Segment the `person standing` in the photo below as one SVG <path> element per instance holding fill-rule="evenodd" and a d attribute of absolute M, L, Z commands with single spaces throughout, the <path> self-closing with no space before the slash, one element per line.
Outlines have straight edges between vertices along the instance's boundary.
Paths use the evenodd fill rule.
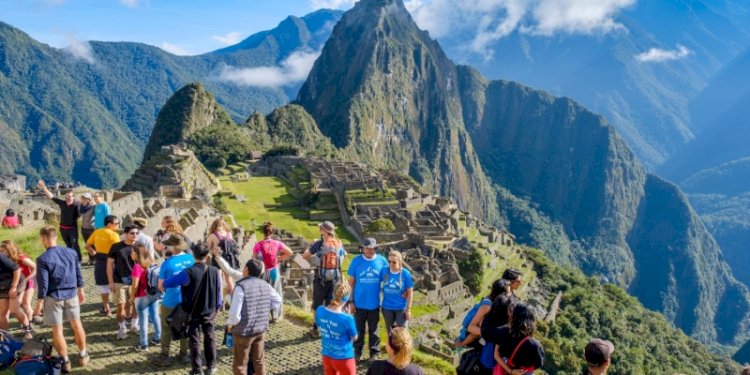
<path fill-rule="evenodd" d="M 20 301 L 25 291 L 26 284 L 26 280 L 19 265 L 14 261 L 3 251 L 0 254 L 0 329 L 7 331 L 9 327 L 8 315 L 11 311 L 21 323 L 23 327 L 25 337 L 31 337 L 31 329 L 29 323 L 29 318 L 21 307 Z"/>
<path fill-rule="evenodd" d="M 388 360 L 378 360 L 373 362 L 368 368 L 367 375 L 424 375 L 424 371 L 419 367 L 411 363 L 411 358 L 413 350 L 413 342 L 407 328 L 403 327 L 395 327 L 390 332 L 386 345 L 386 349 L 388 356 Z"/>
<path fill-rule="evenodd" d="M 191 354 L 192 374 L 203 375 L 203 366 L 199 341 L 201 331 L 203 335 L 203 350 L 208 374 L 213 375 L 218 371 L 216 360 L 217 354 L 215 339 L 215 320 L 216 314 L 222 304 L 222 279 L 219 271 L 216 267 L 207 264 L 208 256 L 210 252 L 208 246 L 204 244 L 197 244 L 191 249 L 196 262 L 190 267 L 164 281 L 164 288 L 181 287 L 181 308 L 188 313 L 188 333 Z"/>
<path fill-rule="evenodd" d="M 279 295 L 283 295 L 282 282 L 279 267 L 280 263 L 293 256 L 293 252 L 287 245 L 280 241 L 273 238 L 275 231 L 274 225 L 270 222 L 265 222 L 262 226 L 262 231 L 264 236 L 263 240 L 256 243 L 253 249 L 253 253 L 256 258 L 262 261 L 265 267 L 265 272 L 263 277 L 274 289 Z M 282 308 L 280 306 L 272 311 L 272 320 L 280 319 L 282 312 Z"/>
<path fill-rule="evenodd" d="M 78 223 L 80 202 L 75 200 L 73 191 L 66 191 L 64 200 L 57 197 L 49 191 L 43 180 L 38 180 L 38 186 L 46 196 L 58 205 L 60 209 L 60 220 L 59 227 L 61 235 L 67 247 L 75 250 L 78 254 L 79 264 L 82 260 L 82 256 L 78 242 Z"/>
<path fill-rule="evenodd" d="M 95 203 L 94 214 L 95 224 L 94 222 L 95 229 L 99 229 L 106 226 L 105 218 L 111 214 L 109 205 L 104 201 L 103 197 L 103 193 L 99 192 L 95 192 L 93 195 L 94 203 Z"/>
<path fill-rule="evenodd" d="M 114 215 L 110 215 L 105 218 L 105 227 L 100 229 L 95 230 L 86 243 L 86 249 L 89 255 L 94 257 L 95 261 L 95 266 L 94 270 L 95 282 L 98 287 L 101 296 L 102 306 L 100 309 L 100 314 L 110 317 L 111 313 L 109 302 L 110 291 L 107 273 L 108 256 L 112 246 L 120 241 L 120 237 L 117 232 L 120 226 L 120 219 Z"/>
<path fill-rule="evenodd" d="M 613 343 L 607 340 L 597 338 L 593 339 L 585 346 L 584 357 L 587 363 L 587 370 L 583 375 L 606 375 L 607 371 L 611 364 L 611 356 L 615 349 Z"/>
<path fill-rule="evenodd" d="M 168 324 L 167 319 L 182 301 L 181 287 L 179 284 L 168 288 L 164 286 L 164 282 L 168 279 L 191 267 L 195 262 L 193 255 L 185 253 L 187 246 L 181 234 L 173 233 L 167 237 L 162 243 L 165 254 L 170 254 L 163 263 L 159 271 L 158 284 L 159 289 L 164 293 L 161 306 L 159 312 L 161 319 L 162 330 L 161 341 L 161 355 L 156 359 L 155 364 L 160 367 L 167 367 L 172 365 L 173 361 L 170 357 L 170 347 L 172 340 L 172 335 Z M 183 337 L 179 343 L 179 358 L 181 362 L 188 363 L 192 360 L 188 352 L 187 339 Z"/>
<path fill-rule="evenodd" d="M 362 254 L 353 259 L 348 269 L 349 281 L 352 291 L 353 298 L 352 303 L 358 334 L 358 338 L 354 345 L 356 360 L 362 360 L 366 333 L 369 337 L 369 349 L 370 359 L 374 359 L 380 351 L 380 339 L 378 333 L 378 324 L 380 316 L 380 306 L 381 276 L 385 270 L 389 270 L 388 263 L 383 256 L 376 254 L 377 244 L 373 238 L 366 238 L 362 244 Z"/>
<path fill-rule="evenodd" d="M 57 246 L 57 236 L 56 229 L 51 226 L 45 226 L 40 231 L 40 239 L 45 249 L 44 253 L 37 258 L 37 271 L 36 280 L 38 288 L 38 298 L 44 300 L 44 321 L 45 325 L 51 326 L 53 346 L 64 361 L 63 372 L 71 372 L 71 365 L 68 355 L 68 349 L 62 325 L 64 318 L 69 322 L 73 331 L 76 345 L 79 349 L 79 367 L 85 367 L 89 362 L 90 358 L 86 346 L 86 334 L 80 320 L 80 305 L 85 302 L 84 284 L 80 266 L 76 253 L 73 249 Z"/>
<path fill-rule="evenodd" d="M 149 344 L 148 335 L 148 322 L 150 321 L 154 327 L 154 335 L 151 343 L 155 345 L 160 345 L 161 341 L 161 330 L 162 328 L 158 309 L 161 292 L 157 290 L 159 267 L 155 262 L 151 254 L 145 245 L 137 242 L 133 247 L 131 254 L 131 258 L 134 263 L 132 274 L 131 294 L 135 299 L 135 305 L 140 325 L 139 329 L 140 333 L 139 344 L 135 346 L 135 351 L 148 351 Z"/>
<path fill-rule="evenodd" d="M 388 253 L 388 267 L 384 268 L 381 274 L 381 279 L 383 283 L 383 290 L 382 311 L 387 331 L 389 335 L 393 327 L 407 327 L 407 323 L 411 318 L 411 311 L 413 296 L 413 289 L 414 283 L 410 272 L 403 267 L 403 256 L 399 251 L 393 250 Z"/>
<path fill-rule="evenodd" d="M 522 282 L 522 275 L 521 271 L 514 268 L 507 268 L 504 272 L 501 279 L 507 280 L 510 285 L 510 291 L 511 297 L 513 301 L 517 301 L 517 297 L 515 291 L 521 286 Z"/>
<path fill-rule="evenodd" d="M 81 195 L 79 211 L 81 222 L 81 233 L 84 243 L 85 244 L 91 236 L 95 230 L 94 221 L 94 206 L 92 203 L 92 197 L 90 193 L 85 193 Z M 88 265 L 93 265 L 95 261 L 93 257 L 89 255 Z"/>
<path fill-rule="evenodd" d="M 118 340 L 126 339 L 128 322 L 132 332 L 138 333 L 138 322 L 132 318 L 131 305 L 131 297 L 130 290 L 132 283 L 131 277 L 134 265 L 131 255 L 136 238 L 139 232 L 135 225 L 129 225 L 124 228 L 125 240 L 117 243 L 112 246 L 108 254 L 107 267 L 107 276 L 109 287 L 113 302 L 116 307 L 116 317 L 118 322 L 119 328 L 117 335 Z"/>
<path fill-rule="evenodd" d="M 281 296 L 267 283 L 260 278 L 264 272 L 264 265 L 257 259 L 250 259 L 243 270 L 244 278 L 238 281 L 234 290 L 227 324 L 233 335 L 233 347 L 234 355 L 232 368 L 235 375 L 246 375 L 248 371 L 248 361 L 252 364 L 253 373 L 259 375 L 265 375 L 264 350 L 265 333 L 269 327 L 269 316 L 272 311 L 280 307 L 282 303 Z"/>
<path fill-rule="evenodd" d="M 221 257 L 225 259 L 232 269 L 240 270 L 238 245 L 234 240 L 231 232 L 226 222 L 223 217 L 219 217 L 212 222 L 207 239 L 207 244 L 210 250 L 219 249 Z M 222 276 L 226 290 L 222 291 L 222 295 L 229 295 L 234 287 L 234 282 L 230 276 L 222 272 Z"/>
<path fill-rule="evenodd" d="M 132 224 L 138 228 L 139 232 L 137 237 L 136 242 L 144 245 L 149 251 L 151 256 L 155 261 L 157 255 L 155 249 L 154 241 L 153 238 L 145 233 L 144 230 L 148 225 L 148 221 L 146 218 L 138 217 L 134 217 L 132 220 Z M 126 239 L 124 233 L 121 237 L 122 240 Z"/>
<path fill-rule="evenodd" d="M 13 241 L 5 240 L 0 243 L 0 254 L 3 254 L 16 263 L 21 271 L 22 278 L 19 282 L 17 289 L 18 294 L 15 299 L 10 300 L 9 311 L 12 311 L 22 324 L 25 320 L 28 326 L 24 326 L 24 336 L 29 337 L 33 332 L 31 325 L 31 320 L 33 315 L 33 311 L 31 307 L 31 301 L 36 290 L 34 279 L 36 275 L 36 265 L 34 261 L 25 254 L 20 251 Z M 7 314 L 0 314 L 0 322 Z M 26 316 L 20 315 L 19 308 Z M 25 285 L 20 284 L 22 280 L 25 280 Z M 8 311 L 8 309 L 3 310 L 0 306 L 0 311 Z"/>
<path fill-rule="evenodd" d="M 320 331 L 322 346 L 321 353 L 325 375 L 356 375 L 356 369 L 353 343 L 357 338 L 357 328 L 353 317 L 343 310 L 351 295 L 351 289 L 347 283 L 343 282 L 335 284 L 332 300 L 328 306 L 318 306 L 315 316 L 315 320 Z"/>
<path fill-rule="evenodd" d="M 507 373 L 511 373 L 515 370 L 521 370 L 525 373 L 532 373 L 537 369 L 542 367 L 544 362 L 544 350 L 540 342 L 532 337 L 536 329 L 534 314 L 525 304 L 518 304 L 513 308 L 508 325 L 498 328 L 487 327 L 482 333 L 484 339 L 496 345 L 494 355 L 496 363 Z"/>
<path fill-rule="evenodd" d="M 313 243 L 302 255 L 303 259 L 310 261 L 311 265 L 317 268 L 313 281 L 313 298 L 312 303 L 313 315 L 315 315 L 320 305 L 327 305 L 332 301 L 334 288 L 337 282 L 342 281 L 341 267 L 346 253 L 340 240 L 335 237 L 335 225 L 329 221 L 325 221 L 318 225 L 321 239 Z M 313 337 L 319 337 L 319 331 L 315 322 L 309 334 Z"/>

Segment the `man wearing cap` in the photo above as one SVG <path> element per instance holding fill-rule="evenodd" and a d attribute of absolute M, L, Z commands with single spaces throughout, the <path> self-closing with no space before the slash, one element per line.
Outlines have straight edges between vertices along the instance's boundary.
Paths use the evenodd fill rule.
<path fill-rule="evenodd" d="M 144 229 L 148 226 L 148 220 L 145 218 L 139 217 L 135 217 L 131 220 L 133 225 L 137 227 L 139 232 L 135 241 L 146 246 L 149 251 L 150 256 L 154 259 L 158 259 L 155 249 L 153 238 L 144 233 Z M 126 240 L 126 233 L 121 234 L 121 240 Z"/>
<path fill-rule="evenodd" d="M 80 198 L 79 212 L 81 220 L 81 234 L 85 244 L 91 236 L 95 230 L 94 223 L 94 205 L 92 205 L 92 195 L 89 193 L 83 193 Z M 94 258 L 90 255 L 88 264 L 90 265 L 94 264 Z"/>
<path fill-rule="evenodd" d="M 376 253 L 377 244 L 375 239 L 367 238 L 361 243 L 362 254 L 354 258 L 348 269 L 349 282 L 352 289 L 352 298 L 351 303 L 353 307 L 358 335 L 354 345 L 356 360 L 362 360 L 366 332 L 369 336 L 369 345 L 370 359 L 374 360 L 380 349 L 380 341 L 378 333 L 378 323 L 380 315 L 380 308 L 381 274 L 389 265 L 384 257 Z"/>
<path fill-rule="evenodd" d="M 62 237 L 67 247 L 75 250 L 78 254 L 79 264 L 82 260 L 82 256 L 78 240 L 78 223 L 80 202 L 75 200 L 73 191 L 66 191 L 64 200 L 57 197 L 47 189 L 45 182 L 39 179 L 38 184 L 39 189 L 50 199 L 57 204 L 60 210 L 60 218 L 59 229 Z"/>
<path fill-rule="evenodd" d="M 611 363 L 611 356 L 614 351 L 614 346 L 611 341 L 595 338 L 590 341 L 586 346 L 584 356 L 588 366 L 587 370 L 583 375 L 605 375 Z"/>
<path fill-rule="evenodd" d="M 158 287 L 164 294 L 160 308 L 160 315 L 162 327 L 169 327 L 168 323 L 166 319 L 170 316 L 176 307 L 182 303 L 181 287 L 179 286 L 168 288 L 164 288 L 164 281 L 179 274 L 184 270 L 193 266 L 195 260 L 193 256 L 184 252 L 188 247 L 182 235 L 174 233 L 169 236 L 166 240 L 162 241 L 166 251 L 172 254 L 162 265 L 159 272 Z M 170 329 L 163 329 L 161 337 L 161 355 L 156 359 L 155 364 L 160 367 L 167 367 L 172 365 L 173 361 L 170 357 L 170 345 L 172 341 L 172 335 Z M 188 349 L 187 338 L 181 338 L 179 345 L 179 358 L 182 363 L 190 363 L 191 359 Z"/>
<path fill-rule="evenodd" d="M 314 315 L 317 308 L 323 304 L 328 305 L 333 298 L 333 293 L 334 287 L 337 282 L 342 281 L 341 274 L 341 267 L 346 253 L 340 240 L 335 238 L 335 225 L 328 220 L 319 224 L 319 230 L 321 235 L 321 239 L 314 242 L 302 255 L 303 259 L 310 261 L 311 265 L 319 269 L 315 273 L 313 284 L 313 295 L 312 310 Z M 330 263 L 327 267 L 322 264 L 322 257 L 333 250 L 337 256 L 335 257 L 336 261 L 335 270 L 330 270 Z M 310 333 L 312 337 L 320 337 L 317 327 L 314 323 Z M 333 272 L 334 278 L 329 277 Z"/>

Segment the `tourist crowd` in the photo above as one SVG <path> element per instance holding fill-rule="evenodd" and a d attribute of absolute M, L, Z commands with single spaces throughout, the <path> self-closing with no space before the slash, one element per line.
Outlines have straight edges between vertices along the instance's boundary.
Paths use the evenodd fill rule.
<path fill-rule="evenodd" d="M 216 316 L 226 310 L 228 326 L 220 328 L 224 344 L 233 348 L 233 374 L 267 374 L 264 344 L 270 325 L 282 316 L 282 296 L 281 263 L 293 256 L 292 250 L 276 238 L 273 223 L 262 224 L 263 239 L 255 243 L 251 259 L 240 265 L 240 249 L 223 217 L 214 220 L 204 241 L 192 243 L 174 217 L 164 217 L 159 230 L 151 236 L 143 231 L 148 225 L 145 218 L 136 218 L 124 226 L 99 194 L 84 193 L 77 200 L 71 191 L 60 200 L 40 180 L 38 188 L 61 208 L 59 227 L 44 226 L 38 234 L 45 250 L 34 262 L 11 241 L 0 242 L 0 329 L 7 330 L 11 313 L 21 324 L 24 337 L 34 337 L 33 323 L 51 326 L 53 346 L 63 361 L 63 373 L 72 369 L 63 328 L 64 321 L 70 324 L 78 351 L 77 366 L 85 367 L 90 360 L 79 309 L 85 298 L 82 269 L 83 255 L 77 241 L 80 233 L 101 301 L 100 315 L 115 316 L 118 328 L 113 337 L 122 341 L 131 333 L 139 336 L 133 350 L 143 353 L 159 346 L 159 354 L 152 363 L 159 367 L 170 367 L 176 362 L 191 363 L 192 374 L 216 374 L 218 370 L 216 328 Z M 319 223 L 320 238 L 301 254 L 314 268 L 312 304 L 314 322 L 309 335 L 321 341 L 321 361 L 325 374 L 355 375 L 358 367 L 367 366 L 367 374 L 424 374 L 421 368 L 411 363 L 413 341 L 409 331 L 414 295 L 414 281 L 400 252 L 392 250 L 383 255 L 374 239 L 366 238 L 344 274 L 342 266 L 347 254 L 332 222 Z M 457 370 L 459 374 L 527 374 L 544 365 L 544 348 L 535 337 L 535 316 L 516 294 L 523 277 L 520 271 L 510 268 L 491 287 L 491 291 L 466 314 L 455 347 L 463 351 Z M 593 339 L 584 349 L 588 375 L 606 374 L 615 347 L 607 340 Z M 381 346 L 380 323 L 384 322 L 385 343 Z M 179 352 L 172 352 L 173 341 Z"/>

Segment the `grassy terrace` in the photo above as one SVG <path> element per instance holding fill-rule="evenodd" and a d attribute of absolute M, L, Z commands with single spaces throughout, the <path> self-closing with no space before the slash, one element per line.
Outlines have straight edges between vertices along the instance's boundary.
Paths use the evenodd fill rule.
<path fill-rule="evenodd" d="M 40 241 L 38 232 L 42 225 L 35 225 L 33 226 L 26 226 L 16 229 L 10 229 L 0 228 L 0 240 L 12 240 L 19 248 L 23 252 L 33 258 L 38 257 L 44 250 Z"/>
<path fill-rule="evenodd" d="M 234 216 L 238 224 L 249 227 L 254 219 L 257 226 L 266 221 L 271 221 L 278 227 L 288 230 L 309 240 L 319 237 L 318 222 L 309 220 L 309 212 L 302 209 L 298 206 L 297 201 L 291 194 L 292 186 L 280 178 L 274 177 L 252 177 L 249 181 L 239 182 L 232 182 L 229 177 L 221 177 L 221 183 L 224 191 L 246 197 L 245 203 L 226 197 L 222 198 L 227 208 Z M 346 244 L 355 241 L 354 237 L 337 222 L 337 234 Z M 261 237 L 260 228 L 255 228 L 257 235 Z"/>

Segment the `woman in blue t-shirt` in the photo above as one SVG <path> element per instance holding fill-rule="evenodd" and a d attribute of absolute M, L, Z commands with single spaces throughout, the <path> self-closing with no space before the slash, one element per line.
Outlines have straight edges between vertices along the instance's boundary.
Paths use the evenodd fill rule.
<path fill-rule="evenodd" d="M 388 255 L 388 259 L 389 267 L 382 270 L 381 275 L 381 281 L 383 281 L 383 291 L 382 312 L 389 335 L 393 327 L 406 327 L 408 322 L 411 318 L 411 313 L 413 290 L 413 279 L 409 271 L 403 268 L 403 256 L 399 251 L 391 250 Z"/>
<path fill-rule="evenodd" d="M 315 321 L 320 333 L 322 342 L 322 359 L 325 375 L 356 375 L 356 364 L 354 358 L 354 348 L 353 343 L 357 337 L 357 331 L 354 319 L 351 315 L 343 311 L 344 306 L 350 298 L 351 290 L 347 283 L 338 283 L 334 288 L 333 299 L 328 306 L 319 306 L 316 311 Z"/>

